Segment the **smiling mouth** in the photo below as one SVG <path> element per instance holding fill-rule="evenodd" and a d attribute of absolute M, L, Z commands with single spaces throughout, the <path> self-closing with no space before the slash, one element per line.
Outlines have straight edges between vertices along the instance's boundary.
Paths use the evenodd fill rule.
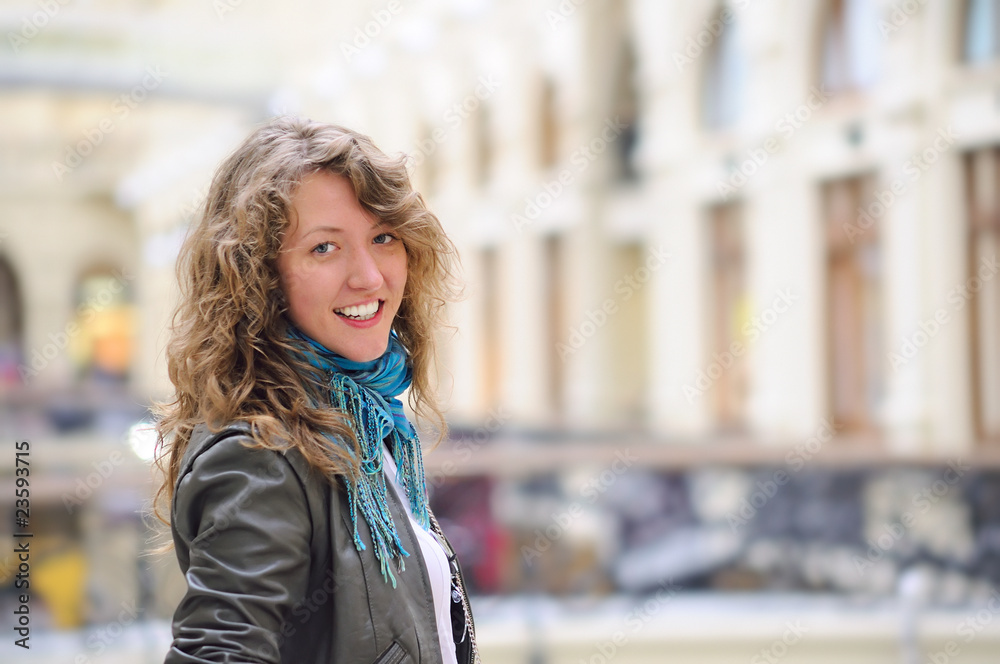
<path fill-rule="evenodd" d="M 364 305 L 347 307 L 333 310 L 337 315 L 351 320 L 360 321 L 364 321 L 369 320 L 376 316 L 384 304 L 384 300 L 377 300 Z"/>

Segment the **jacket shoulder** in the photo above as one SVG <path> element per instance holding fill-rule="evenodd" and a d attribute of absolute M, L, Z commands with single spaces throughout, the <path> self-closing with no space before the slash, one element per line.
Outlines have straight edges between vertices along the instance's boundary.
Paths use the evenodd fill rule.
<path fill-rule="evenodd" d="M 251 437 L 251 427 L 249 423 L 242 421 L 234 421 L 216 431 L 211 430 L 206 423 L 198 424 L 193 430 L 181 462 L 179 477 L 189 471 L 196 458 L 220 441 L 234 436 Z"/>
<path fill-rule="evenodd" d="M 192 432 L 189 442 L 182 459 L 177 477 L 178 482 L 189 472 L 199 458 L 210 449 L 216 448 L 216 454 L 225 454 L 221 448 L 235 448 L 232 444 L 219 445 L 220 442 L 228 440 L 232 443 L 237 443 L 244 449 L 256 451 L 263 454 L 282 456 L 303 483 L 307 484 L 314 472 L 306 459 L 294 445 L 288 445 L 281 449 L 269 449 L 256 446 L 253 440 L 251 426 L 247 421 L 238 420 L 229 423 L 217 430 L 211 430 L 206 423 L 198 424 Z"/>
<path fill-rule="evenodd" d="M 182 459 L 175 483 L 174 504 L 182 483 L 189 476 L 196 465 L 204 465 L 208 457 L 213 457 L 211 463 L 240 467 L 250 464 L 264 465 L 270 473 L 287 474 L 290 479 L 294 477 L 307 495 L 307 500 L 313 508 L 320 501 L 328 500 L 332 492 L 335 499 L 341 488 L 340 478 L 327 478 L 311 465 L 299 449 L 291 444 L 276 449 L 260 447 L 253 441 L 251 425 L 247 421 L 238 420 L 229 423 L 214 431 L 203 423 L 197 425 L 194 429 Z"/>

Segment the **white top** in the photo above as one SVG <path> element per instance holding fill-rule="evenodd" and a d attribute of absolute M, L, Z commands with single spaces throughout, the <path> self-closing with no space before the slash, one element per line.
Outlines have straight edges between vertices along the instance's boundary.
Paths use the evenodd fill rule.
<path fill-rule="evenodd" d="M 419 545 L 427 569 L 432 591 L 439 640 L 444 664 L 457 664 L 456 648 L 452 631 L 451 616 L 451 574 L 446 552 L 433 534 L 427 531 L 417 522 L 412 513 L 408 498 L 397 480 L 397 468 L 392 457 L 387 448 L 383 444 L 383 472 L 404 506 Z"/>

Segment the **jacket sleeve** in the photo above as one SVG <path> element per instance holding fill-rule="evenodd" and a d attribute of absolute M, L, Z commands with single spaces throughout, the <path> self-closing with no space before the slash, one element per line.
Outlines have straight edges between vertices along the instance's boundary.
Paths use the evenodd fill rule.
<path fill-rule="evenodd" d="M 293 605 L 304 596 L 309 576 L 311 521 L 303 485 L 285 457 L 277 451 L 244 447 L 249 437 L 240 435 L 222 439 L 201 453 L 177 485 L 174 501 L 173 526 L 179 559 L 187 549 L 186 592 L 175 613 L 172 626 L 173 642 L 164 664 L 216 662 L 279 663 L 280 630 Z"/>

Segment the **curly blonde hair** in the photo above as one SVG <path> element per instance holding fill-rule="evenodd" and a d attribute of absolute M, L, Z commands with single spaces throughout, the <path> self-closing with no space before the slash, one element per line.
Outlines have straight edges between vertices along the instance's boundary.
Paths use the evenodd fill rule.
<path fill-rule="evenodd" d="M 176 265 L 182 298 L 173 316 L 166 356 L 169 377 L 175 388 L 174 399 L 154 405 L 158 433 L 156 462 L 164 477 L 155 499 L 155 513 L 165 523 L 182 460 L 195 426 L 204 422 L 214 431 L 237 419 L 250 423 L 255 445 L 273 449 L 297 447 L 312 466 L 330 478 L 358 473 L 356 458 L 324 435 L 331 432 L 358 450 L 358 443 L 345 413 L 320 405 L 319 387 L 308 381 L 309 367 L 287 337 L 286 302 L 275 263 L 290 217 L 295 189 L 308 174 L 323 170 L 345 177 L 351 183 L 360 204 L 401 239 L 407 254 L 407 278 L 401 303 L 392 325 L 413 364 L 409 403 L 419 418 L 431 419 L 437 430 L 437 444 L 447 435 L 447 425 L 430 381 L 436 358 L 435 330 L 444 323 L 444 304 L 457 298 L 459 290 L 454 271 L 459 259 L 454 246 L 410 182 L 404 157 L 389 158 L 366 136 L 339 126 L 280 116 L 257 129 L 220 166 L 213 179 L 202 214 L 187 236 Z"/>

